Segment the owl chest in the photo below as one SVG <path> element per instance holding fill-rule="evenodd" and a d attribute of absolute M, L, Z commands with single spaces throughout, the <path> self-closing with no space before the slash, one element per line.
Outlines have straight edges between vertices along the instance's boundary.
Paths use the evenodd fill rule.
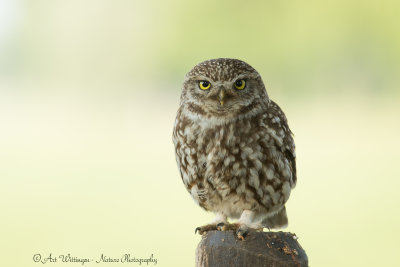
<path fill-rule="evenodd" d="M 229 125 L 222 127 L 218 127 L 206 129 L 197 133 L 195 138 L 189 142 L 187 144 L 191 151 L 196 152 L 195 157 L 192 153 L 192 163 L 195 173 L 192 173 L 196 179 L 205 183 L 214 184 L 217 188 L 221 183 L 226 183 L 233 179 L 239 179 L 247 174 L 247 167 L 257 161 L 261 166 L 262 157 L 262 153 L 259 153 L 261 149 L 254 137 L 254 133 L 251 133 L 250 128 L 241 128 L 234 125 Z M 248 161 L 251 157 L 252 161 Z"/>

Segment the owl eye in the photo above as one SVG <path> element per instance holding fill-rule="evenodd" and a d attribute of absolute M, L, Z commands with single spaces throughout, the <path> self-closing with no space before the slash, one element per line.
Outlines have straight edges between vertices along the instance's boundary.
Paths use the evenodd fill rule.
<path fill-rule="evenodd" d="M 205 90 L 209 89 L 211 87 L 211 83 L 207 81 L 200 81 L 199 84 L 200 89 Z"/>
<path fill-rule="evenodd" d="M 238 79 L 235 83 L 235 88 L 239 90 L 241 90 L 245 88 L 246 84 L 245 80 L 241 79 L 239 81 Z"/>

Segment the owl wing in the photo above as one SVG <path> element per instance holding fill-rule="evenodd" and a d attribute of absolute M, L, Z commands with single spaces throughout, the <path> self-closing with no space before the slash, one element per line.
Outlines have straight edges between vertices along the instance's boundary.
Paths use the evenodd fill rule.
<path fill-rule="evenodd" d="M 282 141 L 277 144 L 278 145 L 288 161 L 292 174 L 291 187 L 294 188 L 297 182 L 296 165 L 295 142 L 294 144 L 293 134 L 288 125 L 287 119 L 284 113 L 278 105 L 274 101 L 270 100 L 268 108 L 268 123 L 267 123 L 270 128 L 274 129 L 276 133 L 282 137 Z"/>

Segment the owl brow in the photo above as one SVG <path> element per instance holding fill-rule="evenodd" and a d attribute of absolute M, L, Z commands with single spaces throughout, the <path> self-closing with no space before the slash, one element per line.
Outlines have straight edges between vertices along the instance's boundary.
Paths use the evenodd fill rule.
<path fill-rule="evenodd" d="M 253 78 L 254 75 L 253 75 L 249 73 L 242 73 L 238 75 L 230 80 L 231 82 L 235 82 L 236 80 L 243 79 Z"/>
<path fill-rule="evenodd" d="M 212 83 L 214 82 L 216 82 L 211 79 L 207 77 L 203 76 L 198 76 L 198 75 L 196 76 L 192 76 L 191 75 L 190 80 L 197 81 L 208 81 Z"/>

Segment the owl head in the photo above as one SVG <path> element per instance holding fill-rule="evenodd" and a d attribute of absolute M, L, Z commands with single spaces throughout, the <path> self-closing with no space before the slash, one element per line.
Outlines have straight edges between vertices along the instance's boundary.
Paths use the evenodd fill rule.
<path fill-rule="evenodd" d="M 187 73 L 184 80 L 181 98 L 181 104 L 196 106 L 209 115 L 237 115 L 259 104 L 268 102 L 268 96 L 263 82 L 258 72 L 248 64 L 240 60 L 227 58 L 219 58 L 205 61 L 200 63 Z"/>

